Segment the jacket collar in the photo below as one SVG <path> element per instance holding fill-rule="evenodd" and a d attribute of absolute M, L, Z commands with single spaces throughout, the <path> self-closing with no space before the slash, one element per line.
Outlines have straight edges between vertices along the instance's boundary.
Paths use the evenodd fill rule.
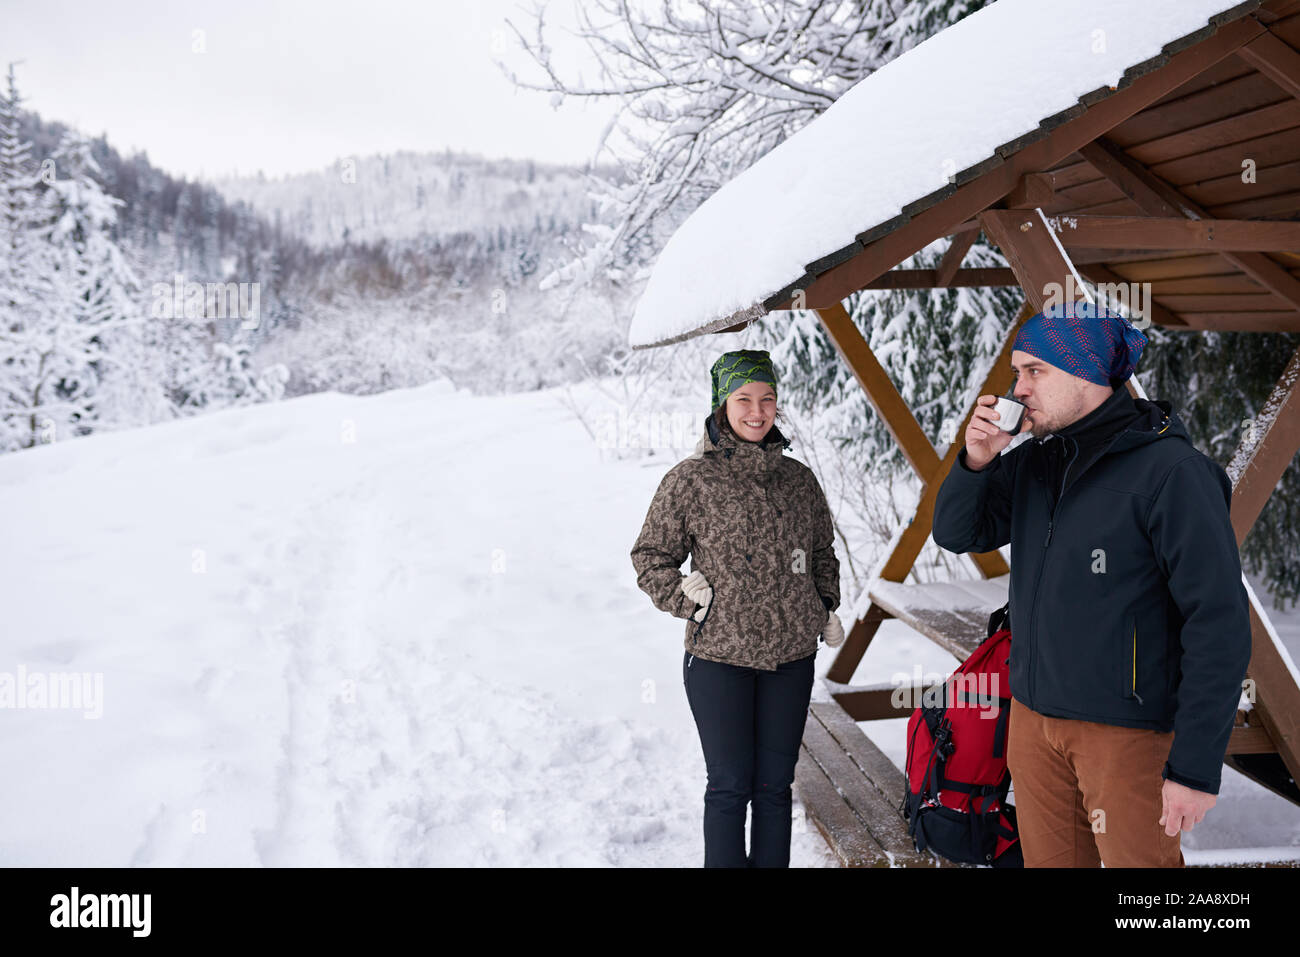
<path fill-rule="evenodd" d="M 1190 435 L 1167 400 L 1151 400 L 1132 397 L 1125 386 L 1119 386 L 1112 396 L 1091 412 L 1058 432 L 1052 433 L 1037 441 L 1043 452 L 1069 462 L 1072 466 L 1064 479 L 1071 486 L 1090 467 L 1104 456 L 1116 454 L 1166 438 L 1179 438 L 1191 444 Z"/>
<path fill-rule="evenodd" d="M 761 479 L 765 480 L 779 464 L 783 457 L 784 450 L 790 447 L 791 442 L 774 423 L 760 444 L 741 439 L 729 428 L 719 429 L 712 414 L 706 416 L 704 432 L 689 458 L 702 458 L 706 455 L 712 455 L 731 466 L 753 472 Z"/>
<path fill-rule="evenodd" d="M 1137 420 L 1142 416 L 1127 388 L 1121 386 L 1113 390 L 1113 394 L 1088 413 L 1054 434 L 1072 437 L 1082 447 L 1101 443 Z"/>

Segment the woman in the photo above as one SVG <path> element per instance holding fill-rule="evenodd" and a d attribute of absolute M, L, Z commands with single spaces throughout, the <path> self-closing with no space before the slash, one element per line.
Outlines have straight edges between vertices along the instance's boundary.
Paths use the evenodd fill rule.
<path fill-rule="evenodd" d="M 843 641 L 843 628 L 833 610 L 839 605 L 839 564 L 834 552 L 831 514 L 820 485 L 809 467 L 783 454 L 790 443 L 776 426 L 776 377 L 767 351 L 744 350 L 723 354 L 712 367 L 713 408 L 694 453 L 668 471 L 658 488 L 631 554 L 639 585 L 659 609 L 687 620 L 682 669 L 687 698 L 698 728 L 707 768 L 704 816 L 705 866 L 789 867 L 791 829 L 791 787 L 811 694 L 819 633 L 832 648 Z M 747 806 L 752 803 L 751 850 L 746 854 L 744 832 Z M 692 574 L 683 578 L 679 568 L 690 554 Z"/>

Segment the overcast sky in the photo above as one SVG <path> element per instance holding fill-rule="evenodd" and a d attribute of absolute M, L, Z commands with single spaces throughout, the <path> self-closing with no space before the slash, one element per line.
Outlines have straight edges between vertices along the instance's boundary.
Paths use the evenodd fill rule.
<path fill-rule="evenodd" d="M 16 60 L 19 91 L 27 108 L 96 136 L 103 132 L 123 155 L 143 148 L 155 166 L 193 178 L 264 170 L 268 176 L 320 168 L 343 156 L 407 150 L 454 150 L 575 163 L 592 158 L 601 133 L 617 109 L 612 101 L 567 101 L 554 110 L 546 93 L 517 89 L 493 60 L 506 60 L 522 78 L 538 79 L 539 71 L 504 21 L 507 17 L 532 41 L 532 0 L 362 0 L 355 2 L 268 0 L 125 0 L 116 4 L 62 0 L 0 0 L 0 70 Z M 547 5 L 546 39 L 568 66 L 562 75 L 595 83 L 597 67 L 587 46 L 565 32 L 573 23 L 572 0 L 552 0 Z"/>

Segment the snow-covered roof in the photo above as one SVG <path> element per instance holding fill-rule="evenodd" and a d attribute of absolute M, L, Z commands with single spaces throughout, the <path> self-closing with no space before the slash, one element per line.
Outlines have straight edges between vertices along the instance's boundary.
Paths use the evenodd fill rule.
<path fill-rule="evenodd" d="M 1165 62 L 1166 54 L 1209 36 L 1214 29 L 1255 9 L 1260 4 L 1207 0 L 998 0 L 906 51 L 849 89 L 826 111 L 714 193 L 676 230 L 659 255 L 631 321 L 629 340 L 633 347 L 665 344 L 762 316 L 765 301 L 804 277 L 807 265 L 853 243 L 856 237 L 874 241 L 909 206 L 970 178 L 971 171 L 1045 134 L 1081 102 L 1089 104 Z"/>

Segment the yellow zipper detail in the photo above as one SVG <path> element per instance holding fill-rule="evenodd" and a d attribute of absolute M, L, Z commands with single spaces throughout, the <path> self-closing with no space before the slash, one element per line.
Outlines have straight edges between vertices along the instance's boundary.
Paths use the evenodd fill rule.
<path fill-rule="evenodd" d="M 1132 683 L 1131 692 L 1132 696 L 1138 700 L 1140 704 L 1144 704 L 1143 699 L 1136 692 L 1136 623 L 1134 623 L 1133 639 L 1132 646 L 1133 651 L 1132 670 Z"/>

